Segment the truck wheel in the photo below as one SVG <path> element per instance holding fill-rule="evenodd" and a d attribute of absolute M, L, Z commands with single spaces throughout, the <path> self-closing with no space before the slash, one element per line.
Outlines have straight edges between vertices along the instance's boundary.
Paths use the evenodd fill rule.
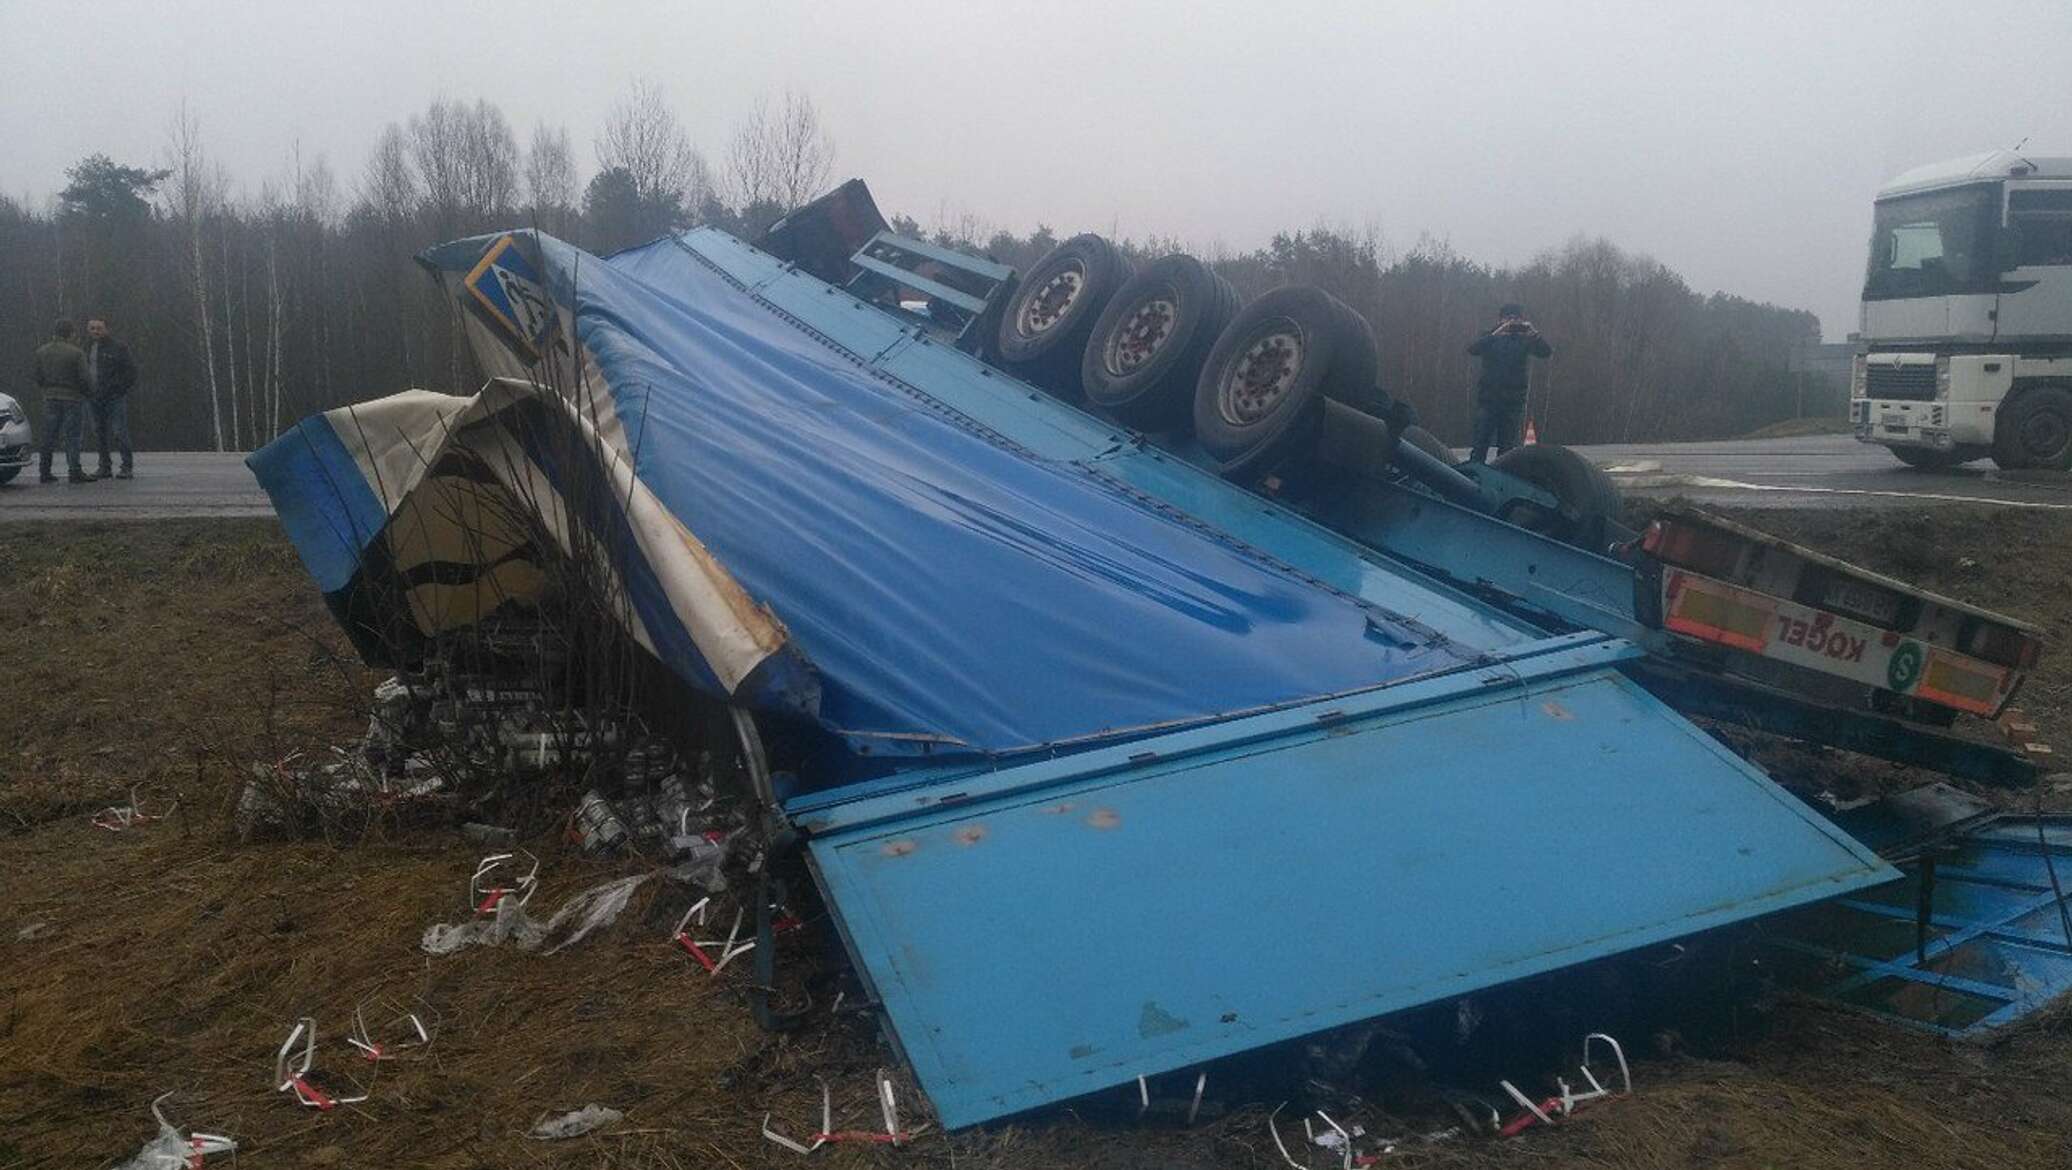
<path fill-rule="evenodd" d="M 1889 448 L 1898 460 L 1911 468 L 1926 470 L 1943 470 L 1962 462 L 1959 451 L 1946 451 L 1929 448 L 1896 446 Z"/>
<path fill-rule="evenodd" d="M 1617 486 L 1603 470 L 1574 450 L 1549 443 L 1517 447 L 1497 457 L 1489 466 L 1526 481 L 1554 496 L 1568 515 L 1549 516 L 1534 508 L 1500 509 L 1502 518 L 1537 532 L 1596 553 L 1606 544 L 1608 526 L 1618 520 L 1623 506 Z"/>
<path fill-rule="evenodd" d="M 2072 467 L 2072 389 L 2058 385 L 2039 385 L 2022 391 L 2001 411 L 1996 423 L 1992 454 L 1996 465 L 2009 470 L 2030 468 L 2064 470 Z"/>
<path fill-rule="evenodd" d="M 0 468 L 0 485 L 4 485 L 12 481 L 21 469 L 21 466 L 10 466 L 5 468 Z"/>
<path fill-rule="evenodd" d="M 1063 242 L 1040 260 L 1028 271 L 1005 307 L 998 330 L 998 351 L 1003 363 L 1015 374 L 1064 397 L 1078 396 L 1081 358 L 1090 334 L 1110 299 L 1132 274 L 1131 264 L 1107 239 L 1085 233 Z"/>
<path fill-rule="evenodd" d="M 1392 400 L 1379 387 L 1379 348 L 1370 324 L 1364 316 L 1344 302 L 1334 297 L 1332 302 L 1341 319 L 1345 333 L 1362 351 L 1375 354 L 1375 373 L 1361 382 L 1350 378 L 1334 381 L 1326 390 L 1327 396 L 1340 403 L 1379 417 L 1387 417 Z"/>
<path fill-rule="evenodd" d="M 1135 274 L 1113 297 L 1095 325 L 1084 353 L 1081 378 L 1088 399 L 1134 429 L 1156 432 L 1186 426 L 1191 422 L 1193 397 L 1201 369 L 1221 332 L 1238 310 L 1240 299 L 1232 286 L 1190 255 L 1176 254 L 1162 258 Z"/>
<path fill-rule="evenodd" d="M 1293 286 L 1273 290 L 1241 309 L 1216 341 L 1202 369 L 1193 400 L 1195 436 L 1226 477 L 1239 478 L 1267 472 L 1312 442 L 1325 395 L 1343 402 L 1358 402 L 1375 386 L 1378 358 L 1370 331 L 1349 328 L 1347 309 L 1329 294 L 1315 287 Z"/>

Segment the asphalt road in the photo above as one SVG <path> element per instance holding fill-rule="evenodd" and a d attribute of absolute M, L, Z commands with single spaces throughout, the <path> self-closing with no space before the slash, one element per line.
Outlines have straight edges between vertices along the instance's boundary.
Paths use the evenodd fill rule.
<path fill-rule="evenodd" d="M 1788 439 L 1587 447 L 1579 449 L 1612 471 L 1629 495 L 1680 496 L 1703 502 L 1784 507 L 1892 506 L 1914 504 L 1977 503 L 2072 512 L 2072 477 L 1998 473 L 1986 462 L 1935 474 L 1907 469 L 1882 448 L 1860 444 L 1846 436 L 1814 436 Z M 271 507 L 236 453 L 145 453 L 138 455 L 136 480 L 76 485 L 38 485 L 32 468 L 0 490 L 0 521 L 36 519 L 154 519 L 196 517 L 270 516 Z"/>
<path fill-rule="evenodd" d="M 1935 473 L 1906 468 L 1884 447 L 1860 443 L 1850 436 L 1824 435 L 1782 439 L 1596 446 L 1578 448 L 1610 471 L 1628 495 L 1680 496 L 1700 502 L 1775 507 L 1852 507 L 1966 503 L 2072 511 L 2072 478 L 2060 473 L 2000 472 L 1987 460 Z"/>
<path fill-rule="evenodd" d="M 136 457 L 135 478 L 74 485 L 65 482 L 38 484 L 34 467 L 24 469 L 11 483 L 0 487 L 0 520 L 143 520 L 195 517 L 266 517 L 274 514 L 270 502 L 243 464 L 242 455 L 195 452 L 140 452 Z"/>

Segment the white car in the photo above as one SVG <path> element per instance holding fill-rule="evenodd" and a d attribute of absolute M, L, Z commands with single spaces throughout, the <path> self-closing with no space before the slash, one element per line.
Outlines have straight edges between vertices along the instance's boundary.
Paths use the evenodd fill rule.
<path fill-rule="evenodd" d="M 6 484 L 25 468 L 29 466 L 32 455 L 32 436 L 27 413 L 15 398 L 0 393 L 0 484 Z"/>

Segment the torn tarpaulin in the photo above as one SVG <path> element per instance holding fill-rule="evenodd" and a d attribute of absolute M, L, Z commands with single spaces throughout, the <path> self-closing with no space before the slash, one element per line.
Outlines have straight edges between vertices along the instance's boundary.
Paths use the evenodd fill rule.
<path fill-rule="evenodd" d="M 614 921 L 625 908 L 637 888 L 655 876 L 652 872 L 607 882 L 578 893 L 562 905 L 543 925 L 535 922 L 527 915 L 523 902 L 512 897 L 497 901 L 491 913 L 455 924 L 435 924 L 426 930 L 421 942 L 422 949 L 431 954 L 450 954 L 471 945 L 500 945 L 509 941 L 522 950 L 552 954 L 580 941 L 595 930 Z"/>
<path fill-rule="evenodd" d="M 558 1140 L 581 1136 L 608 1125 L 615 1124 L 624 1119 L 624 1114 L 618 1110 L 593 1103 L 582 1108 L 554 1117 L 542 1117 L 528 1133 L 529 1137 L 541 1140 Z"/>
<path fill-rule="evenodd" d="M 148 1142 L 130 1159 L 117 1166 L 114 1170 L 200 1170 L 208 1154 L 236 1152 L 237 1142 L 227 1136 L 198 1132 L 183 1136 L 164 1116 L 161 1105 L 174 1094 L 167 1092 L 153 1101 L 151 1111 L 159 1127 L 158 1135 Z"/>
<path fill-rule="evenodd" d="M 723 702 L 812 722 L 877 758 L 950 752 L 1003 753 L 1107 739 L 1373 687 L 1470 662 L 1475 657 L 1412 620 L 1294 573 L 1267 555 L 1185 522 L 1113 481 L 959 424 L 757 304 L 670 239 L 600 260 L 548 236 L 519 232 L 454 241 L 419 257 L 457 303 L 476 356 L 497 377 L 471 398 L 412 391 L 307 418 L 248 460 L 312 574 L 339 613 L 373 610 L 428 637 L 526 592 L 539 576 L 528 534 L 499 527 L 494 513 L 512 498 L 533 501 L 612 550 L 608 585 L 630 610 L 621 624 L 675 676 Z M 553 342 L 519 361 L 477 310 L 510 264 L 523 267 Z M 568 526 L 551 526 L 549 555 L 576 547 Z M 462 525 L 416 524 L 425 515 L 467 516 Z"/>

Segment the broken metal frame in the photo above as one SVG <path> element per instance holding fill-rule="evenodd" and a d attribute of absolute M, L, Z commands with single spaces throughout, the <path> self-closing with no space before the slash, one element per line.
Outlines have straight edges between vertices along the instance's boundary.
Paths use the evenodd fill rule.
<path fill-rule="evenodd" d="M 1833 902 L 1847 913 L 1866 915 L 1866 927 L 1883 923 L 1917 928 L 1912 946 L 1855 949 L 1826 929 L 1821 942 L 1791 936 L 1791 915 L 1770 936 L 1771 947 L 1840 969 L 1840 976 L 1819 982 L 1814 995 L 1907 1027 L 1957 1039 L 1980 1040 L 2072 989 L 2072 943 L 2057 912 L 2068 900 L 2050 886 L 2047 862 L 2072 860 L 2072 815 L 2008 815 L 1993 818 L 1907 864 L 1906 877 Z M 2003 963 L 2010 983 L 1995 983 L 1957 973 L 1967 952 L 1986 951 Z M 1928 1003 L 1956 1012 L 1947 1024 L 1883 1006 L 1887 998 L 1926 997 Z M 1934 857 L 1932 884 L 1923 882 L 1923 861 Z M 2041 914 L 2047 925 L 2032 928 L 2021 923 Z M 2059 864 L 2060 876 L 2072 878 L 2072 864 Z"/>
<path fill-rule="evenodd" d="M 985 347 L 1017 282 L 1014 268 L 882 229 L 849 258 L 857 272 L 843 287 L 854 296 L 890 310 L 876 298 L 885 291 L 905 288 L 919 292 L 966 315 L 954 330 L 944 330 L 959 348 L 974 353 Z M 963 274 L 986 286 L 983 294 L 974 294 L 921 274 L 919 268 L 931 264 Z M 925 329 L 942 330 L 942 322 L 908 312 L 902 306 L 897 314 Z"/>

